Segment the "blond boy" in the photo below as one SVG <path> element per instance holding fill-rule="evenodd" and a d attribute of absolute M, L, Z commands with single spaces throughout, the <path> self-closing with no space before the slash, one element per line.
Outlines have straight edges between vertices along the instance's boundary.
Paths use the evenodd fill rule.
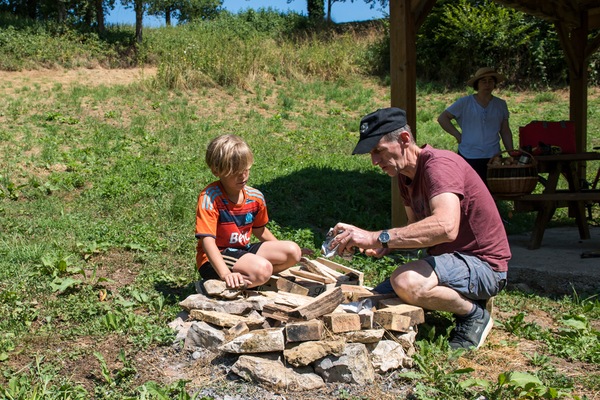
<path fill-rule="evenodd" d="M 198 269 L 203 279 L 221 279 L 231 288 L 239 287 L 245 283 L 250 287 L 255 287 L 266 283 L 272 275 L 280 272 L 298 263 L 303 252 L 296 243 L 289 241 L 278 241 L 266 227 L 268 220 L 266 203 L 263 195 L 259 190 L 246 186 L 249 176 L 249 171 L 254 161 L 252 151 L 241 137 L 231 134 L 216 137 L 210 144 L 206 153 L 206 163 L 218 180 L 207 186 L 200 194 L 196 214 L 196 236 L 199 240 L 196 259 Z M 261 242 L 250 244 L 251 233 Z"/>

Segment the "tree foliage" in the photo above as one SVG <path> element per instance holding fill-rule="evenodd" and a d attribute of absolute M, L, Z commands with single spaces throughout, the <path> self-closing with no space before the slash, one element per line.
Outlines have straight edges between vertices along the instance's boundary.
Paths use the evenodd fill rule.
<path fill-rule="evenodd" d="M 432 11 L 418 31 L 416 48 L 417 52 L 417 76 L 424 79 L 441 82 L 447 85 L 462 85 L 478 69 L 485 66 L 496 68 L 508 77 L 508 84 L 521 85 L 537 85 L 564 84 L 568 78 L 568 69 L 554 25 L 546 21 L 498 4 L 490 0 L 479 1 L 465 0 L 438 0 Z M 389 69 L 389 22 L 386 18 L 386 35 L 371 50 L 370 55 L 374 73 L 385 74 Z M 591 82 L 598 82 L 599 55 L 595 54 L 590 58 L 589 77 Z M 590 36 L 595 36 L 595 32 L 590 32 Z"/>

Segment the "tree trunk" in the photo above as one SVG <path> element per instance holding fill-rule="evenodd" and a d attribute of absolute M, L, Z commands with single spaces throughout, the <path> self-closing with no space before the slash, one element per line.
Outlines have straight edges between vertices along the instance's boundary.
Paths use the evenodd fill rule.
<path fill-rule="evenodd" d="M 143 13 L 143 0 L 135 0 L 135 4 L 136 24 L 136 40 L 138 44 L 142 43 L 142 35 Z"/>
<path fill-rule="evenodd" d="M 104 15 L 103 0 L 95 0 L 96 14 L 96 18 L 98 26 L 98 32 L 99 36 L 103 36 L 105 32 Z"/>
<path fill-rule="evenodd" d="M 37 9 L 38 4 L 37 0 L 27 0 L 27 16 L 32 19 L 35 20 L 37 17 Z"/>
<path fill-rule="evenodd" d="M 324 0 L 307 0 L 307 6 L 308 16 L 310 20 L 315 21 L 322 21 L 324 17 Z"/>
<path fill-rule="evenodd" d="M 331 9 L 333 1 L 334 0 L 328 0 L 327 20 L 327 22 L 331 23 L 330 22 L 332 21 L 331 16 Z"/>
<path fill-rule="evenodd" d="M 172 9 L 171 6 L 167 6 L 166 10 L 165 11 L 165 21 L 167 26 L 171 26 L 171 13 Z"/>
<path fill-rule="evenodd" d="M 59 1 L 58 22 L 59 24 L 64 23 L 62 22 L 66 20 L 66 9 L 64 1 Z"/>
<path fill-rule="evenodd" d="M 94 15 L 93 5 L 89 3 L 86 4 L 85 13 L 83 19 L 84 22 L 87 27 L 91 28 L 94 19 Z"/>

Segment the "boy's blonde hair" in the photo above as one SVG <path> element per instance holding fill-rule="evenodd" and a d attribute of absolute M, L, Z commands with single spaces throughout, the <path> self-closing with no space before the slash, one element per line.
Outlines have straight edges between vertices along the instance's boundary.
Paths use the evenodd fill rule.
<path fill-rule="evenodd" d="M 233 134 L 226 134 L 218 137 L 212 140 L 208 147 L 205 159 L 208 166 L 217 176 L 228 176 L 242 172 L 250 168 L 254 161 L 252 151 L 242 138 Z"/>

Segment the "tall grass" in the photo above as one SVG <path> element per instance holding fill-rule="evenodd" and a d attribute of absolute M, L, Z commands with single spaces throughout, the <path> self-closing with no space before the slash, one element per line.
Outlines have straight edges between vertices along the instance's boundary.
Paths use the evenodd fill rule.
<path fill-rule="evenodd" d="M 276 31 L 256 29 L 255 23 L 240 15 L 225 15 L 209 23 L 205 22 L 164 30 L 165 35 L 152 36 L 148 39 L 149 47 L 161 49 L 157 52 L 160 58 L 156 84 L 170 88 L 194 88 L 207 85 L 250 87 L 252 82 L 257 80 L 287 78 L 304 79 L 311 77 L 330 79 L 367 72 L 369 67 L 363 62 L 369 45 L 383 32 L 375 28 L 367 34 L 358 34 L 352 30 L 341 33 L 330 31 Z M 283 20 L 291 17 L 279 16 Z"/>

